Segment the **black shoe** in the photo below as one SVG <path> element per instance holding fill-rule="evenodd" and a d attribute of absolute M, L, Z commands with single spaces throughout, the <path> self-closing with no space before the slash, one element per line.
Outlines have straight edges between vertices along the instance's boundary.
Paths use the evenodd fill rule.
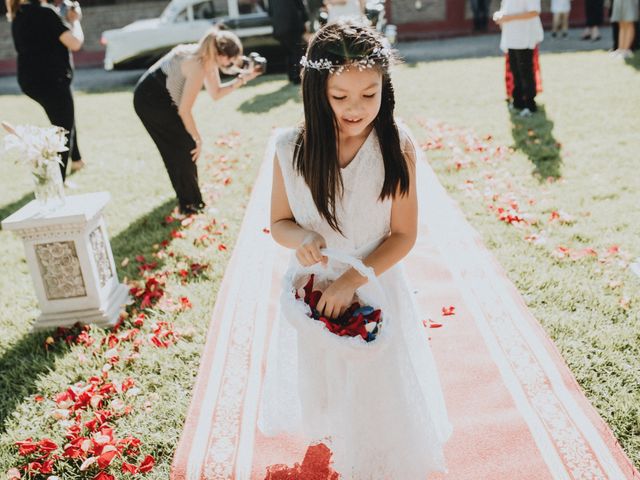
<path fill-rule="evenodd" d="M 184 215 L 191 215 L 201 213 L 204 209 L 206 205 L 204 203 L 200 203 L 198 204 L 193 204 L 181 205 L 179 208 L 180 213 Z"/>

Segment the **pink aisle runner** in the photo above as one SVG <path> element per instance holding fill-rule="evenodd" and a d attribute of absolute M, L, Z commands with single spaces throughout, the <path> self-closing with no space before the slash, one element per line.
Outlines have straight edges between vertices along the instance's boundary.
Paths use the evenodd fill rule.
<path fill-rule="evenodd" d="M 557 350 L 523 302 L 521 296 L 440 184 L 426 161 L 417 166 L 421 217 L 419 240 L 405 263 L 424 317 L 443 324 L 442 328 L 425 330 L 424 342 L 431 342 L 455 433 L 445 448 L 449 473 L 431 478 L 459 480 L 636 479 L 640 477 L 605 424 L 585 398 Z M 272 138 L 249 203 L 235 250 L 224 277 L 213 314 L 192 401 L 174 459 L 171 478 L 175 480 L 236 480 L 335 479 L 327 466 L 327 452 L 320 448 L 309 449 L 297 438 L 264 438 L 256 427 L 262 380 L 268 355 L 271 328 L 278 315 L 279 280 L 287 263 L 288 252 L 278 246 L 264 230 L 269 224 L 269 202 L 274 147 Z M 441 307 L 455 305 L 455 315 L 442 318 Z"/>

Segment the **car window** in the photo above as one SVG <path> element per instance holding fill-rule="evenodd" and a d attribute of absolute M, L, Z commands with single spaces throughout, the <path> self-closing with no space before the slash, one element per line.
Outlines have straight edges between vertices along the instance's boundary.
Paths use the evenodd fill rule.
<path fill-rule="evenodd" d="M 187 9 L 185 8 L 178 13 L 175 18 L 175 22 L 183 22 L 187 21 L 188 17 Z"/>
<path fill-rule="evenodd" d="M 245 14 L 265 12 L 266 10 L 266 6 L 264 0 L 238 0 L 238 9 L 240 14 Z"/>
<path fill-rule="evenodd" d="M 208 0 L 203 2 L 194 4 L 193 7 L 194 19 L 212 19 L 212 18 L 228 16 L 228 5 L 227 0 Z"/>

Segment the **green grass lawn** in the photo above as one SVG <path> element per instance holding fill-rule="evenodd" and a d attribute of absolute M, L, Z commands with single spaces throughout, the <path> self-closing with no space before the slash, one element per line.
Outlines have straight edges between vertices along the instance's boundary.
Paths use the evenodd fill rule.
<path fill-rule="evenodd" d="M 541 58 L 545 92 L 538 97 L 545 110 L 529 121 L 510 116 L 504 102 L 503 59 L 495 58 L 450 61 L 401 66 L 395 72 L 398 112 L 421 142 L 434 134 L 422 122 L 434 120 L 459 128 L 472 129 L 480 137 L 492 135 L 491 144 L 515 147 L 501 161 L 484 165 L 481 160 L 457 170 L 450 165 L 455 152 L 449 146 L 426 153 L 442 181 L 500 261 L 562 353 L 590 400 L 609 424 L 637 467 L 640 463 L 640 282 L 626 267 L 627 259 L 640 256 L 640 202 L 638 172 L 640 73 L 631 65 L 613 61 L 602 52 L 546 55 Z M 141 451 L 156 456 L 156 467 L 146 478 L 165 479 L 186 411 L 216 293 L 237 234 L 248 196 L 272 128 L 294 124 L 302 118 L 298 92 L 279 77 L 267 77 L 214 104 L 202 94 L 195 110 L 207 152 L 201 162 L 201 182 L 213 209 L 184 229 L 185 238 L 172 239 L 166 248 L 159 245 L 175 227 L 163 222 L 173 206 L 173 194 L 157 151 L 133 112 L 131 91 L 76 94 L 80 147 L 89 167 L 71 178 L 78 186 L 68 194 L 108 189 L 113 197 L 106 214 L 120 278 L 139 279 L 135 255 L 158 256 L 158 269 L 168 271 L 166 289 L 172 299 L 187 295 L 194 307 L 178 313 L 159 308 L 148 314 L 149 320 L 170 321 L 181 335 L 176 343 L 165 349 L 143 343 L 136 361 L 116 363 L 110 373 L 113 379 L 133 376 L 141 393 L 126 399 L 133 412 L 114 421 L 119 435 L 134 435 L 142 440 Z M 109 332 L 91 331 L 97 342 L 90 348 L 58 340 L 46 350 L 43 343 L 51 333 L 29 334 L 30 327 L 38 313 L 20 239 L 9 232 L 0 233 L 0 474 L 20 462 L 13 441 L 47 437 L 63 444 L 64 430 L 52 418 L 54 395 L 100 371 L 105 362 L 104 349 L 95 347 Z M 527 228 L 500 222 L 487 206 L 480 187 L 534 201 L 525 211 L 540 222 Z M 5 174 L 0 181 L 0 219 L 29 200 L 32 185 L 25 169 L 2 162 Z M 9 122 L 45 124 L 45 116 L 34 103 L 21 96 L 0 96 L 0 110 Z M 556 247 L 561 246 L 577 251 L 589 247 L 599 252 L 618 245 L 621 253 L 601 262 L 589 255 L 578 259 L 558 258 Z M 183 281 L 175 273 L 191 261 L 210 265 L 203 275 Z M 208 247 L 193 245 L 215 217 L 221 235 Z M 93 478 L 70 464 L 67 471 L 57 474 L 66 479 Z M 546 244 L 533 244 L 523 238 L 533 232 L 546 239 Z M 561 211 L 566 222 L 547 220 L 553 211 Z M 472 192 L 461 187 L 467 180 L 477 186 Z M 486 175 L 493 168 L 496 179 L 488 182 Z M 145 335 L 152 331 L 148 322 L 142 329 Z M 46 400 L 34 402 L 35 395 L 42 395 Z M 541 177 L 558 177 L 551 183 Z M 172 258 L 157 252 L 174 252 Z"/>

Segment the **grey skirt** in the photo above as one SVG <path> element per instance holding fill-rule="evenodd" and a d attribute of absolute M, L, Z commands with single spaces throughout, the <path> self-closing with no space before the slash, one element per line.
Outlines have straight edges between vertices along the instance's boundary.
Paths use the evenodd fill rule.
<path fill-rule="evenodd" d="M 639 0 L 613 0 L 613 5 L 611 18 L 611 22 L 633 22 L 638 21 L 639 15 Z"/>

